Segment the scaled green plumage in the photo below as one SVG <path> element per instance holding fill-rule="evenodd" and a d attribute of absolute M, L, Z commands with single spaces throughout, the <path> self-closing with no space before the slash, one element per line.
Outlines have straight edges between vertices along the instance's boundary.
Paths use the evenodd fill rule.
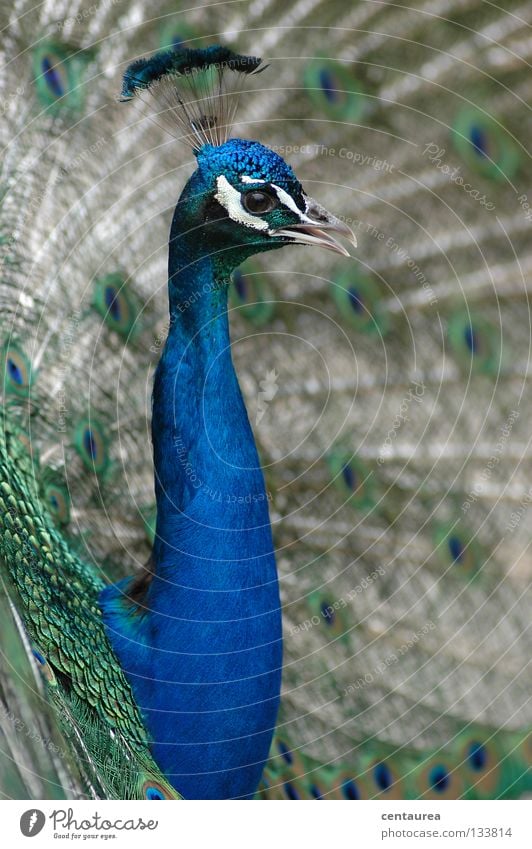
<path fill-rule="evenodd" d="M 43 505 L 22 429 L 6 417 L 0 441 L 0 507 L 3 517 L 1 536 L 2 561 L 13 583 L 12 599 L 18 603 L 43 675 L 47 697 L 58 709 L 63 732 L 80 758 L 81 771 L 90 788 L 95 787 L 111 798 L 146 798 L 146 786 L 157 786 L 167 798 L 176 798 L 176 794 L 163 777 L 149 754 L 145 729 L 130 690 L 104 633 L 96 598 L 104 583 L 68 546 Z M 4 675 L 8 673 L 8 660 L 24 651 L 20 644 L 4 658 Z"/>

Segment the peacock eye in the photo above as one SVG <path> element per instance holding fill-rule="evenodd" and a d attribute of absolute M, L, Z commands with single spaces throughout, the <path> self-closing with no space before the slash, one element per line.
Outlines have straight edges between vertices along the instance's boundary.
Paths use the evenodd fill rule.
<path fill-rule="evenodd" d="M 278 199 L 267 192 L 261 191 L 252 191 L 244 194 L 243 193 L 242 200 L 244 208 L 250 213 L 256 215 L 261 215 L 272 211 L 278 204 Z"/>

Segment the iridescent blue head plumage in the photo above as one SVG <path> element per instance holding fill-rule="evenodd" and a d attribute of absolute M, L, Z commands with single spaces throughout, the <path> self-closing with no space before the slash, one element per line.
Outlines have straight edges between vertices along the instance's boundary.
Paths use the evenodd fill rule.
<path fill-rule="evenodd" d="M 331 234 L 340 234 L 356 245 L 352 230 L 307 196 L 291 168 L 281 156 L 258 142 L 229 138 L 236 105 L 233 95 L 238 92 L 240 82 L 264 69 L 259 58 L 239 55 L 224 47 L 215 46 L 202 50 L 162 51 L 147 59 L 138 59 L 126 69 L 121 98 L 128 101 L 149 91 L 161 107 L 156 113 L 157 121 L 175 133 L 176 126 L 182 130 L 179 138 L 191 146 L 197 158 L 198 170 L 184 198 L 179 211 L 181 218 L 188 218 L 191 225 L 202 222 L 210 227 L 210 236 L 217 245 L 220 240 L 229 248 L 238 243 L 246 244 L 248 256 L 254 244 L 257 252 L 280 247 L 289 243 L 319 245 L 345 255 L 347 251 Z M 234 93 L 228 85 L 228 77 L 235 81 Z"/>

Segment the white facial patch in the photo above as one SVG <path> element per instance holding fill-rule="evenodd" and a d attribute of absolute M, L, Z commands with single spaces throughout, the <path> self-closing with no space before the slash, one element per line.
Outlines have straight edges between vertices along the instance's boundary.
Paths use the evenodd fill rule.
<path fill-rule="evenodd" d="M 269 226 L 267 222 L 258 217 L 247 212 L 242 205 L 240 192 L 233 187 L 228 181 L 224 175 L 220 175 L 217 179 L 217 191 L 215 195 L 216 200 L 223 206 L 231 219 L 238 223 L 251 228 L 262 231 L 267 231 Z"/>

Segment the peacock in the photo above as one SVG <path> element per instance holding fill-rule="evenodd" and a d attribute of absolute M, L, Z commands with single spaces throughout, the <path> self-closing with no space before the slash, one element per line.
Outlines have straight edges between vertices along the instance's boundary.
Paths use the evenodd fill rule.
<path fill-rule="evenodd" d="M 165 3 L 27 4 L 2 7 L 2 170 L 0 180 L 0 359 L 2 418 L 0 433 L 0 788 L 7 799 L 385 799 L 517 798 L 531 791 L 530 568 L 529 289 L 531 212 L 528 85 L 531 11 L 527 4 L 421 0 L 414 8 L 392 3 L 255 0 L 178 10 Z"/>

